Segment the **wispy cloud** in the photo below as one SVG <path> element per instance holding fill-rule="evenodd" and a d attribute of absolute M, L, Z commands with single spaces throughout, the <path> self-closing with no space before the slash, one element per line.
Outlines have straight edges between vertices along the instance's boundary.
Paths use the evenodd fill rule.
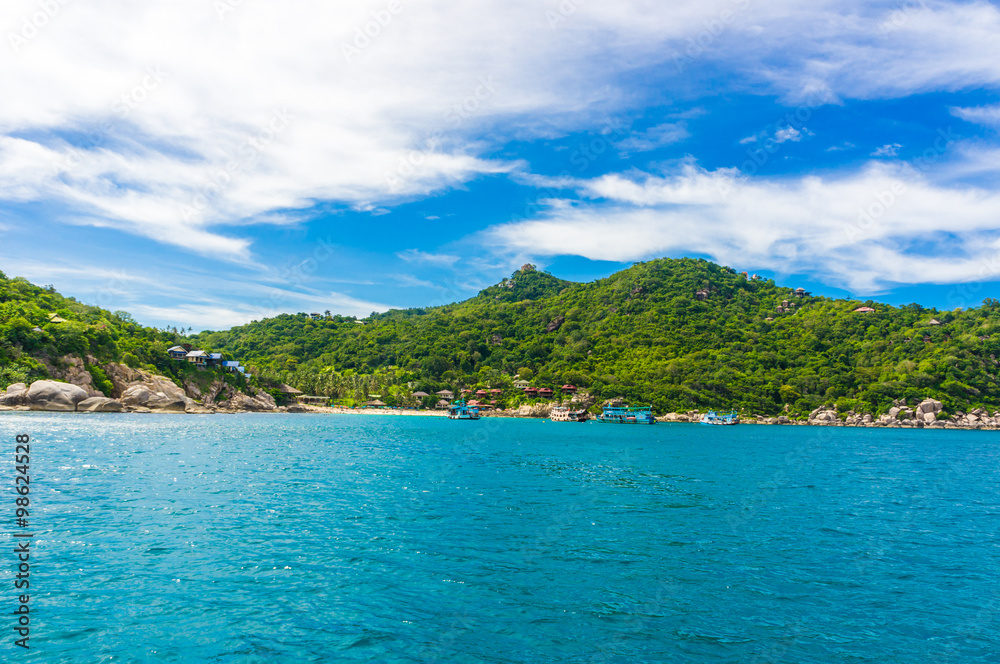
<path fill-rule="evenodd" d="M 773 143 L 775 145 L 779 145 L 786 142 L 799 142 L 804 135 L 809 136 L 814 135 L 806 128 L 798 129 L 792 126 L 779 124 L 773 130 L 766 130 L 743 138 L 738 141 L 740 145 L 754 144 L 761 142 Z"/>
<path fill-rule="evenodd" d="M 975 107 L 956 107 L 951 109 L 952 113 L 956 116 L 969 122 L 994 127 L 1000 127 L 1000 103 L 994 105 Z"/>
<path fill-rule="evenodd" d="M 614 143 L 615 147 L 623 153 L 639 153 L 646 152 L 677 143 L 689 137 L 690 134 L 683 122 L 659 124 L 642 132 L 636 133 L 623 140 Z"/>
<path fill-rule="evenodd" d="M 871 153 L 870 156 L 875 157 L 893 157 L 897 156 L 899 151 L 903 146 L 898 143 L 893 143 L 891 144 L 886 144 L 878 148 Z"/>
<path fill-rule="evenodd" d="M 436 254 L 416 249 L 410 249 L 395 254 L 400 258 L 406 262 L 430 264 L 445 267 L 450 267 L 460 260 L 459 256 L 444 254 Z"/>

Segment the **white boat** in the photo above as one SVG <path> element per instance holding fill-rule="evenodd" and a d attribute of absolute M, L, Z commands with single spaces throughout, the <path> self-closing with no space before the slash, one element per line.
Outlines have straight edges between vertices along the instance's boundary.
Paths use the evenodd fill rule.
<path fill-rule="evenodd" d="M 550 416 L 550 420 L 554 422 L 586 422 L 588 418 L 587 410 L 581 410 L 575 411 L 563 406 L 557 406 L 552 409 Z"/>

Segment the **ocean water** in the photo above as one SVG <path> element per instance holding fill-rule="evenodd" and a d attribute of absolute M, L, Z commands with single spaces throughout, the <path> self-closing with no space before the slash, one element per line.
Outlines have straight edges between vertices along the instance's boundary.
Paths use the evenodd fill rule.
<path fill-rule="evenodd" d="M 1000 435 L 988 432 L 827 429 L 800 427 L 661 425 L 646 427 L 508 420 L 461 422 L 415 417 L 301 415 L 184 416 L 9 413 L 0 415 L 3 474 L 0 511 L 6 524 L 13 520 L 14 434 L 31 433 L 32 546 L 30 652 L 13 646 L 13 539 L 1 534 L 0 659 L 5 662 L 448 662 L 755 662 L 1000 662 Z"/>

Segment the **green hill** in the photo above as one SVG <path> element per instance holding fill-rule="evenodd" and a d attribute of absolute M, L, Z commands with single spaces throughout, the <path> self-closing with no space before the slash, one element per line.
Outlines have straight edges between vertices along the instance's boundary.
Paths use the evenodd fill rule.
<path fill-rule="evenodd" d="M 187 340 L 177 333 L 138 325 L 126 311 L 113 312 L 79 303 L 75 299 L 62 296 L 51 287 L 39 287 L 22 278 L 9 278 L 0 271 L 0 391 L 10 384 L 37 380 L 52 377 L 52 370 L 66 365 L 68 358 L 80 358 L 91 375 L 95 387 L 111 397 L 113 388 L 102 366 L 114 362 L 173 378 L 180 385 L 185 378 L 200 383 L 210 382 L 213 376 L 186 363 L 169 360 L 166 349 Z M 226 376 L 225 380 L 241 390 L 246 388 L 246 382 L 240 376 Z"/>
<path fill-rule="evenodd" d="M 702 259 L 648 261 L 589 284 L 568 283 L 528 266 L 465 302 L 425 309 L 394 310 L 359 321 L 341 316 L 314 318 L 306 314 L 284 315 L 221 332 L 205 332 L 193 341 L 240 357 L 270 380 L 286 382 L 310 393 L 363 398 L 367 391 L 390 395 L 460 386 L 505 386 L 518 372 L 540 387 L 569 383 L 583 387 L 599 398 L 623 397 L 630 401 L 652 403 L 658 412 L 735 406 L 757 414 L 804 413 L 825 404 L 872 413 L 884 412 L 895 399 L 938 398 L 949 412 L 980 406 L 1000 408 L 995 355 L 1000 352 L 1000 303 L 990 299 L 974 310 L 943 312 L 915 305 L 893 307 L 877 303 L 802 296 L 769 280 L 754 280 Z M 861 306 L 873 307 L 874 313 L 854 313 Z"/>

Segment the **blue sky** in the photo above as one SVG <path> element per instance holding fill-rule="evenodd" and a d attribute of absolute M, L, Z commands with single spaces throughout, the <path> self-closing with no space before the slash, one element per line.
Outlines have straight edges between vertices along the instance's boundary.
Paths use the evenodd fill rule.
<path fill-rule="evenodd" d="M 586 282 L 652 257 L 700 256 L 823 294 L 950 308 L 973 305 L 1000 292 L 1000 59 L 1000 7 L 989 2 L 767 2 L 723 0 L 698 3 L 483 0 L 465 8 L 433 0 L 360 2 L 344 8 L 303 0 L 273 6 L 247 1 L 152 0 L 139 7 L 112 1 L 47 5 L 11 0 L 0 11 L 0 90 L 0 269 L 111 309 L 127 309 L 145 324 L 217 329 L 285 311 L 326 311 L 362 316 L 391 307 L 424 306 L 464 299 L 530 261 L 563 278 Z"/>

